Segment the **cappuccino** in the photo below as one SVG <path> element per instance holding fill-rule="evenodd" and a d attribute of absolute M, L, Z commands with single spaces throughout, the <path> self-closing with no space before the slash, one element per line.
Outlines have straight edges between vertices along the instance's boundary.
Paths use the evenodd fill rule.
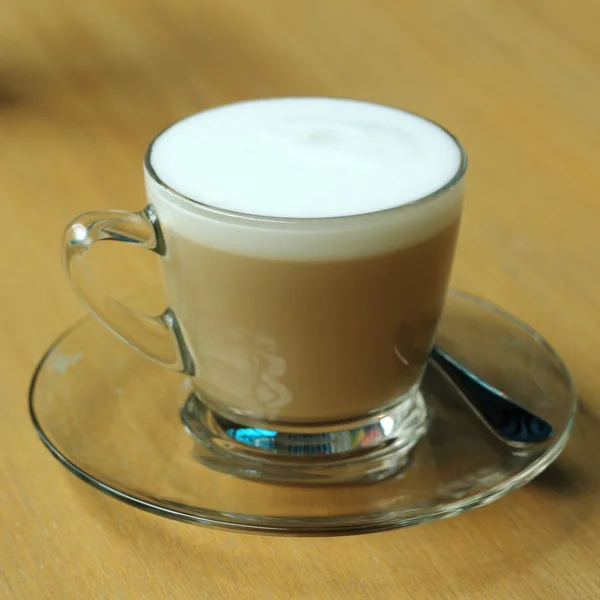
<path fill-rule="evenodd" d="M 324 423 L 364 417 L 401 401 L 418 387 L 444 302 L 459 225 L 462 199 L 462 153 L 456 141 L 442 128 L 420 117 L 392 108 L 350 100 L 297 98 L 251 101 L 208 110 L 178 122 L 158 136 L 150 148 L 146 165 L 148 197 L 159 217 L 166 250 L 163 267 L 169 304 L 177 319 L 194 366 L 193 383 L 200 397 L 215 410 L 240 420 L 305 424 Z"/>

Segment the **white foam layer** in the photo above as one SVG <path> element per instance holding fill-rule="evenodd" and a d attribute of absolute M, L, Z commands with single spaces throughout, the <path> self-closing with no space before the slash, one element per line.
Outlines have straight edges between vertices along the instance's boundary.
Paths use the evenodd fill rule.
<path fill-rule="evenodd" d="M 412 203 L 437 191 L 453 179 L 461 165 L 461 150 L 449 134 L 430 122 L 397 109 L 347 100 L 301 98 L 254 101 L 216 108 L 180 121 L 158 137 L 150 151 L 151 166 L 160 180 L 178 193 L 170 192 L 147 174 L 146 178 L 149 200 L 156 208 L 169 242 L 175 234 L 232 253 L 288 260 L 331 260 L 378 254 L 411 245 L 433 234 L 460 216 L 463 181 L 422 202 Z M 269 219 L 269 217 L 296 219 L 288 223 Z M 243 214 L 238 216 L 219 213 L 219 209 Z M 243 218 L 245 213 L 263 218 Z M 359 215 L 353 218 L 330 218 Z"/>
<path fill-rule="evenodd" d="M 429 121 L 397 109 L 358 101 L 322 98 L 286 98 L 252 101 L 224 106 L 193 115 L 173 125 L 154 141 L 150 159 L 156 175 L 172 189 L 191 199 L 217 208 L 254 215 L 289 218 L 319 218 L 364 214 L 392 208 L 426 196 L 444 186 L 457 172 L 461 159 L 460 150 L 449 134 Z"/>
<path fill-rule="evenodd" d="M 233 217 L 211 211 L 167 192 L 148 176 L 146 177 L 149 202 L 155 207 L 166 239 L 168 252 L 177 255 L 177 236 L 182 236 L 203 246 L 208 246 L 228 253 L 278 260 L 318 261 L 337 260 L 347 260 L 391 252 L 423 241 L 460 217 L 463 183 L 457 184 L 439 196 L 420 204 L 412 204 L 393 211 L 340 219 L 307 220 L 291 223 Z"/>

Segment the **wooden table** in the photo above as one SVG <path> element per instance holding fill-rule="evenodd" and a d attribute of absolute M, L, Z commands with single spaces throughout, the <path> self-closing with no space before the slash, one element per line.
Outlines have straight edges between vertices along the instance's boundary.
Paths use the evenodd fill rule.
<path fill-rule="evenodd" d="M 139 0 L 69 1 L 19 0 L 0 7 L 0 94 L 1 338 L 4 359 L 0 362 L 0 597 L 24 599 L 202 598 L 211 599 L 446 599 L 479 600 L 600 598 L 600 472 L 596 464 L 600 453 L 600 229 L 600 116 L 600 3 L 582 0 L 572 7 L 562 0 L 253 0 Z M 251 97 L 313 94 L 357 97 L 406 107 L 445 124 L 461 138 L 471 155 L 469 196 L 453 285 L 493 300 L 531 323 L 554 343 L 573 371 L 583 403 L 573 440 L 557 465 L 532 484 L 489 507 L 447 521 L 391 533 L 340 539 L 289 539 L 246 536 L 186 526 L 137 511 L 86 487 L 56 462 L 37 439 L 26 411 L 27 386 L 35 364 L 48 345 L 83 312 L 66 283 L 58 255 L 62 226 L 75 214 L 94 208 L 140 209 L 144 203 L 140 160 L 150 137 L 173 120 L 208 106 Z M 154 258 L 127 248 L 108 249 L 96 265 L 101 281 L 123 296 L 156 280 Z"/>

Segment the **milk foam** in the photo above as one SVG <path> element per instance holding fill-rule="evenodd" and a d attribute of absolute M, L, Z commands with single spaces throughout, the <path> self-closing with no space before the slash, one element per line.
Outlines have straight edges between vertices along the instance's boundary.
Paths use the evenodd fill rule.
<path fill-rule="evenodd" d="M 235 253 L 303 260 L 348 258 L 400 248 L 424 239 L 459 216 L 462 183 L 423 203 L 412 203 L 441 189 L 454 178 L 461 166 L 461 151 L 452 137 L 441 128 L 423 118 L 393 108 L 357 101 L 322 98 L 286 98 L 244 102 L 212 109 L 181 120 L 157 137 L 150 151 L 150 165 L 157 178 L 177 193 L 168 191 L 147 174 L 148 193 L 165 227 L 193 240 Z M 221 213 L 218 209 L 260 218 L 246 219 Z M 332 219 L 332 217 L 363 216 L 358 219 Z M 295 224 L 270 219 L 295 219 Z M 396 207 L 403 207 L 400 211 L 380 212 Z"/>
<path fill-rule="evenodd" d="M 336 99 L 292 98 L 253 101 L 224 106 L 193 115 L 177 123 L 162 133 L 154 143 L 151 154 L 151 164 L 158 177 L 172 189 L 195 201 L 225 210 L 261 216 L 289 218 L 312 218 L 335 217 L 370 213 L 395 207 L 429 195 L 445 185 L 457 172 L 461 158 L 457 144 L 443 129 L 419 117 L 396 109 L 363 102 Z"/>

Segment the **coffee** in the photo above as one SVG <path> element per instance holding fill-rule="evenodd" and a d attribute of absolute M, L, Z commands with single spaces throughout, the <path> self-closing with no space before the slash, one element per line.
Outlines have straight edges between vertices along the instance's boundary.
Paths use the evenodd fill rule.
<path fill-rule="evenodd" d="M 418 385 L 444 301 L 460 219 L 462 184 L 452 184 L 461 166 L 461 152 L 453 138 L 442 129 L 419 117 L 392 108 L 345 100 L 303 98 L 255 101 L 218 108 L 184 119 L 159 136 L 151 147 L 147 183 L 149 198 L 158 213 L 165 241 L 164 273 L 169 304 L 177 318 L 195 367 L 193 382 L 202 399 L 222 413 L 250 419 L 292 423 L 330 422 L 363 417 L 401 400 Z"/>

